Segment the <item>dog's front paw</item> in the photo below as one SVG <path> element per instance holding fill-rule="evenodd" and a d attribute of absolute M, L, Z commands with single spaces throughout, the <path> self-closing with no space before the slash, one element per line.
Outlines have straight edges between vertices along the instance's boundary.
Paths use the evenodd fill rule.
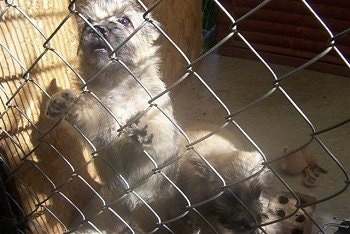
<path fill-rule="evenodd" d="M 66 114 L 66 118 L 68 117 L 74 113 L 75 112 L 71 110 L 73 103 L 77 97 L 77 96 L 74 92 L 67 90 L 56 93 L 56 94 L 53 95 L 49 101 L 48 101 L 46 109 L 46 115 L 56 118 L 63 118 Z"/>
<path fill-rule="evenodd" d="M 148 145 L 152 143 L 153 139 L 153 134 L 148 131 L 148 129 L 147 125 L 143 125 L 139 123 L 141 122 L 136 121 L 138 122 L 133 123 L 125 129 L 126 133 L 131 137 L 138 141 L 140 143 L 144 145 Z"/>

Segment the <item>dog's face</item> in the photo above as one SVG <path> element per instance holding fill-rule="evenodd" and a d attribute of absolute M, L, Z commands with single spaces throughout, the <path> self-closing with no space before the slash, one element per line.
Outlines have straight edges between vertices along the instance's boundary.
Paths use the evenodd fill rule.
<path fill-rule="evenodd" d="M 212 155 L 205 157 L 208 161 L 218 172 L 222 176 L 221 180 L 200 158 L 194 157 L 187 160 L 182 164 L 180 178 L 181 187 L 192 203 L 200 205 L 196 208 L 206 221 L 193 211 L 187 221 L 195 228 L 200 230 L 200 233 L 206 234 L 213 233 L 214 228 L 218 233 L 229 234 L 248 234 L 257 233 L 262 220 L 262 210 L 261 195 L 266 176 L 266 172 L 259 173 L 251 178 L 259 169 L 261 164 L 261 157 L 258 153 L 252 152 L 236 152 L 220 155 Z M 208 201 L 212 197 L 221 193 L 224 192 L 215 199 Z M 222 179 L 225 180 L 227 187 L 223 188 Z"/>
<path fill-rule="evenodd" d="M 223 195 L 213 202 L 212 206 L 214 210 L 213 212 L 217 215 L 217 228 L 220 229 L 226 233 L 253 233 L 257 230 L 256 226 L 260 224 L 262 219 L 261 216 L 262 206 L 260 200 L 261 191 L 262 189 L 260 184 L 254 181 L 246 185 L 237 186 L 237 188 L 233 189 L 226 190 Z"/>
<path fill-rule="evenodd" d="M 121 0 L 108 0 L 102 1 L 92 0 L 78 4 L 78 11 L 83 16 L 78 19 L 81 29 L 81 43 L 80 47 L 83 53 L 84 62 L 89 66 L 93 66 L 96 70 L 102 67 L 113 58 L 119 59 L 127 65 L 136 66 L 148 57 L 155 52 L 153 43 L 158 38 L 158 32 L 151 23 L 145 21 L 144 17 L 144 13 L 136 4 L 131 1 Z M 142 24 L 142 28 L 135 33 L 131 38 L 127 38 Z"/>
<path fill-rule="evenodd" d="M 238 233 L 243 234 L 248 234 L 256 233 L 257 227 L 262 219 L 261 215 L 262 209 L 262 205 L 260 201 L 260 197 L 262 189 L 260 182 L 256 179 L 251 179 L 253 180 L 245 182 L 242 184 L 238 184 L 230 188 L 225 190 L 223 194 L 219 197 L 200 208 L 199 209 L 210 223 L 219 233 L 230 234 Z M 204 233 L 212 233 L 212 229 L 209 227 L 200 229 Z"/>

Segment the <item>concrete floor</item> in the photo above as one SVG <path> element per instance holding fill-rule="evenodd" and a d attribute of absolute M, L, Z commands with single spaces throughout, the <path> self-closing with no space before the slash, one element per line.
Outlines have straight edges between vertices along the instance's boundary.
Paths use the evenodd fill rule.
<path fill-rule="evenodd" d="M 256 105 L 236 115 L 234 119 L 255 142 L 265 154 L 268 160 L 274 159 L 282 155 L 284 148 L 295 149 L 301 146 L 310 140 L 311 128 L 287 99 L 278 90 Z M 350 79 L 333 75 L 304 70 L 280 82 L 283 88 L 299 107 L 317 131 L 334 125 L 350 117 Z M 196 70 L 232 113 L 237 111 L 266 93 L 273 88 L 273 78 L 263 64 L 258 62 L 221 56 L 214 54 L 205 59 Z M 227 114 L 223 107 L 204 86 L 193 76 L 179 90 L 175 90 L 176 95 L 173 99 L 177 116 L 185 127 L 189 125 L 187 120 L 198 123 L 206 122 L 218 126 L 224 123 L 224 119 Z M 289 185 L 293 191 L 314 196 L 319 200 L 332 196 L 345 187 L 346 176 L 335 162 L 314 139 L 309 147 L 316 156 L 319 165 L 327 170 L 328 174 L 321 174 L 315 187 L 310 188 L 303 185 L 303 174 L 295 175 L 287 175 L 280 170 L 280 160 L 271 165 Z M 350 124 L 348 123 L 339 127 L 321 134 L 317 136 L 326 146 L 348 173 L 350 172 L 350 149 L 349 144 Z M 332 199 L 317 204 L 314 218 L 320 226 L 334 221 L 332 217 L 337 216 L 350 219 L 350 192 L 349 189 Z M 266 186 L 269 193 L 287 190 L 275 177 Z M 278 77 L 294 69 L 286 66 L 270 65 Z M 244 139 L 243 135 L 237 137 Z M 326 230 L 329 232 L 335 228 Z"/>

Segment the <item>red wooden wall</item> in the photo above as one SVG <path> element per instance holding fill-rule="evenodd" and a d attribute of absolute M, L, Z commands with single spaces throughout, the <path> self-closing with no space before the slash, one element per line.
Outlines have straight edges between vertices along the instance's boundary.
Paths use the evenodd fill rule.
<path fill-rule="evenodd" d="M 330 37 L 327 32 L 302 2 L 301 0 L 272 0 L 266 5 L 248 17 L 237 24 L 237 29 L 252 45 L 263 57 L 268 62 L 293 66 L 299 66 L 324 51 L 329 45 Z M 345 30 L 349 31 L 344 36 L 335 40 L 335 44 L 350 63 L 350 0 L 309 0 L 307 1 L 334 35 L 335 35 Z M 311 69 L 346 76 L 350 76 L 350 70 L 333 50 L 331 52 L 308 68 Z M 238 19 L 260 4 L 263 0 L 221 0 L 222 3 L 236 21 Z M 235 35 L 219 49 L 219 52 L 224 55 L 245 58 L 255 58 L 245 44 Z M 229 33 L 231 23 L 223 13 L 219 12 L 217 19 L 217 42 Z"/>

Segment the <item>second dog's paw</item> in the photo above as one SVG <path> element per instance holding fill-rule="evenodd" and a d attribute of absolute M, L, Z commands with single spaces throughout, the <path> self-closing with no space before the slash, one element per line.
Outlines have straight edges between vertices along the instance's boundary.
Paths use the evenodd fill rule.
<path fill-rule="evenodd" d="M 70 114 L 74 112 L 67 113 L 72 104 L 77 97 L 77 96 L 74 92 L 67 90 L 66 91 L 62 91 L 57 93 L 53 95 L 49 101 L 48 101 L 46 109 L 46 115 L 56 118 L 61 118 L 66 114 Z"/>

